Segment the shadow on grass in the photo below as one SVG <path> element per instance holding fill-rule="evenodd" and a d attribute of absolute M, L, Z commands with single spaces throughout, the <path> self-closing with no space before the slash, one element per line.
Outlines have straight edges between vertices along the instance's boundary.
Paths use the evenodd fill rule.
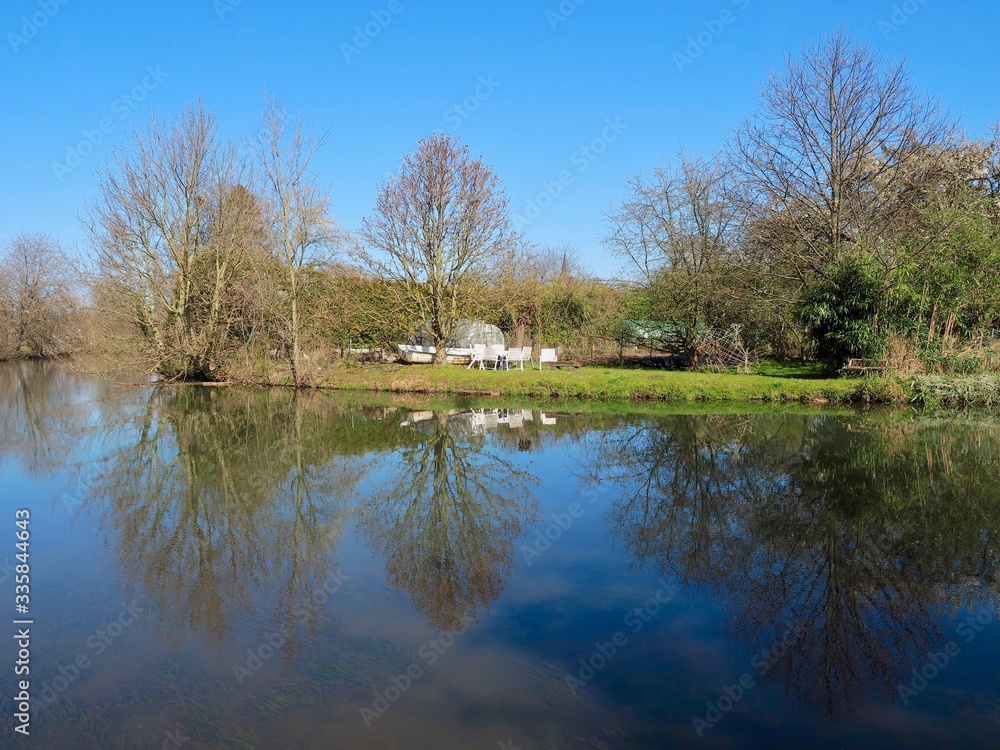
<path fill-rule="evenodd" d="M 834 376 L 826 370 L 822 364 L 814 363 L 788 362 L 778 362 L 766 361 L 761 363 L 754 369 L 755 373 L 764 376 L 791 379 L 803 379 L 810 380 L 827 379 Z"/>
<path fill-rule="evenodd" d="M 603 367 L 616 370 L 653 370 L 688 371 L 684 357 L 655 355 L 653 356 L 631 356 L 621 360 L 611 357 L 602 359 L 596 358 L 584 363 L 588 367 Z M 778 378 L 808 380 L 828 379 L 837 375 L 828 372 L 822 364 L 816 363 L 765 361 L 759 364 L 753 369 L 751 374 Z"/>

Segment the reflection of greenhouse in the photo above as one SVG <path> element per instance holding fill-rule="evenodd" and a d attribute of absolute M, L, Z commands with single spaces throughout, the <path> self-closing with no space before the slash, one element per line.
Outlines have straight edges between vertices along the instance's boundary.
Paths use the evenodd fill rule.
<path fill-rule="evenodd" d="M 437 420 L 442 419 L 446 421 L 448 433 L 454 438 L 463 439 L 506 427 L 510 429 L 520 429 L 528 423 L 543 426 L 556 425 L 556 418 L 548 415 L 544 412 L 521 409 L 466 409 L 437 413 L 430 411 L 411 411 L 400 423 L 401 427 L 412 426 L 431 436 L 437 429 Z"/>

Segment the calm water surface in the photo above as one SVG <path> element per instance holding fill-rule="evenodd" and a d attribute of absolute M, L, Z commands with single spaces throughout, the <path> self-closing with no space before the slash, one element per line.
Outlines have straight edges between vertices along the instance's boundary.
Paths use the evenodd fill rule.
<path fill-rule="evenodd" d="M 493 750 L 500 748 L 996 748 L 1000 734 L 1000 626 L 997 622 L 1000 421 L 984 413 L 938 416 L 907 412 L 617 413 L 573 405 L 497 409 L 461 402 L 374 401 L 360 397 L 186 388 L 120 388 L 45 365 L 0 365 L 0 560 L 5 619 L 0 684 L 6 699 L 14 693 L 14 510 L 31 509 L 32 721 L 30 739 L 14 734 L 10 700 L 5 700 L 0 740 L 4 748 L 379 748 Z"/>

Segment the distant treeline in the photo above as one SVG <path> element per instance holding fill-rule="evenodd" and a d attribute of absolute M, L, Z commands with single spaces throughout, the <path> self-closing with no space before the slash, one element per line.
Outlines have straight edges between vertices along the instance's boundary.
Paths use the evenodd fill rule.
<path fill-rule="evenodd" d="M 352 351 L 391 348 L 423 325 L 442 353 L 456 320 L 472 316 L 497 324 L 516 342 L 559 347 L 581 353 L 621 352 L 634 345 L 673 349 L 696 365 L 720 331 L 736 331 L 745 349 L 774 358 L 811 357 L 836 370 L 850 357 L 885 358 L 900 372 L 978 371 L 995 367 L 994 332 L 1000 325 L 1000 136 L 971 140 L 931 99 L 915 89 L 904 65 L 885 62 L 871 47 L 840 32 L 794 54 L 760 87 L 756 109 L 730 133 L 721 152 L 703 158 L 686 154 L 627 180 L 626 196 L 607 212 L 604 247 L 623 261 L 623 280 L 599 280 L 582 269 L 575 249 L 533 247 L 513 226 L 507 195 L 496 173 L 450 135 L 431 134 L 378 190 L 375 211 L 352 233 L 334 223 L 330 198 L 309 165 L 327 134 L 309 132 L 268 99 L 259 131 L 237 142 L 220 139 L 214 117 L 198 101 L 168 121 L 152 116 L 96 171 L 97 194 L 86 210 L 89 255 L 73 269 L 56 243 L 44 235 L 19 235 L 5 246 L 0 281 L 0 357 L 58 356 L 72 352 L 97 364 L 181 379 L 310 380 L 318 369 Z M 655 330 L 669 330 L 669 341 L 655 341 Z"/>

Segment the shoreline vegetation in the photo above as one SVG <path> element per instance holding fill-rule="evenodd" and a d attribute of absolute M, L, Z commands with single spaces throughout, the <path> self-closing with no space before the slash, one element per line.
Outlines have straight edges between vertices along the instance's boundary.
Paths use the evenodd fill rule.
<path fill-rule="evenodd" d="M 641 370 L 621 368 L 586 366 L 571 370 L 481 371 L 461 368 L 388 364 L 340 364 L 298 386 L 312 390 L 488 399 L 517 398 L 585 402 L 668 404 L 695 403 L 711 404 L 850 405 L 875 405 L 962 408 L 967 407 L 992 407 L 1000 404 L 1000 376 L 868 376 L 848 378 L 817 377 L 809 367 L 766 364 L 755 374 Z M 237 381 L 171 384 L 246 388 L 294 387 L 289 376 L 261 381 Z"/>

